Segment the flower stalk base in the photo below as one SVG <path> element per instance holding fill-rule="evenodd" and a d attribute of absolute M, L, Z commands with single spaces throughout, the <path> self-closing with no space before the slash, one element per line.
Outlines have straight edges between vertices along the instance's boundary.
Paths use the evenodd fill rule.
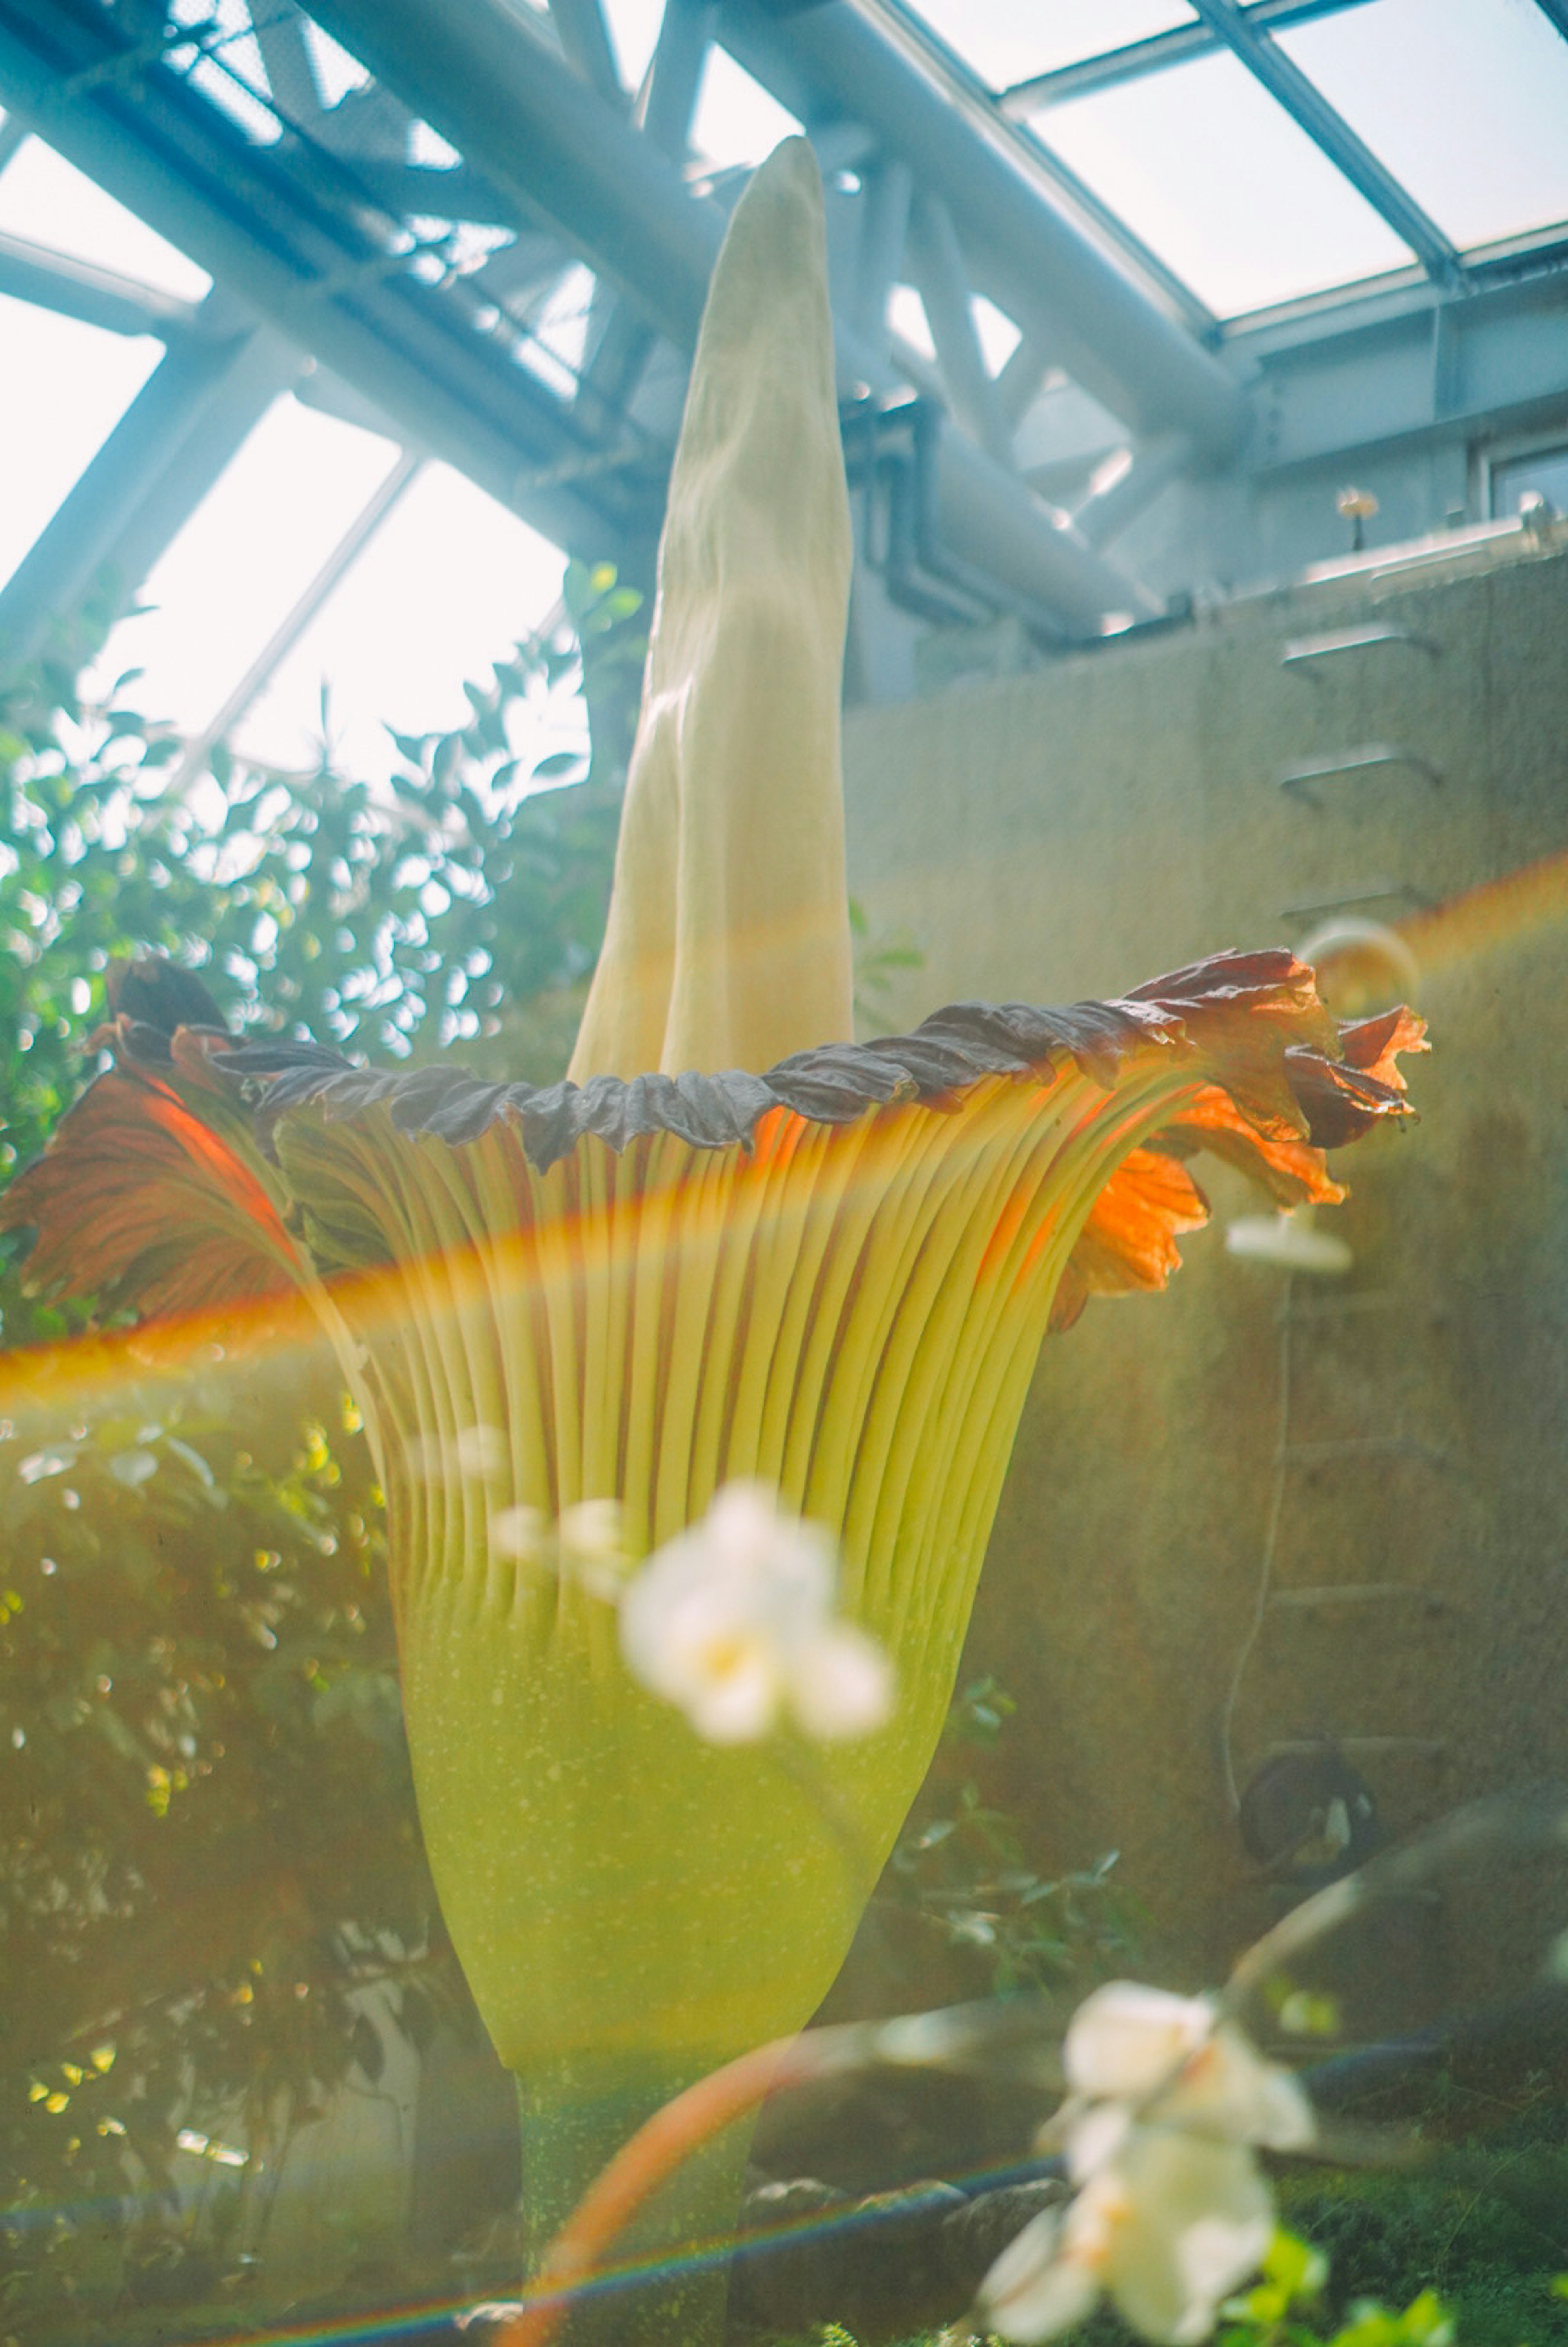
<path fill-rule="evenodd" d="M 726 2251 L 733 2239 L 753 2125 L 749 2114 L 705 2143 L 637 2216 L 616 2243 L 616 2264 L 572 2301 L 556 2335 L 563 2347 L 718 2347 L 724 2334 L 729 2274 Z M 693 2076 L 642 2064 L 614 2072 L 536 2067 L 517 2082 L 522 2148 L 522 2209 L 529 2281 L 538 2273 L 552 2241 L 596 2177 L 637 2127 L 691 2083 Z"/>

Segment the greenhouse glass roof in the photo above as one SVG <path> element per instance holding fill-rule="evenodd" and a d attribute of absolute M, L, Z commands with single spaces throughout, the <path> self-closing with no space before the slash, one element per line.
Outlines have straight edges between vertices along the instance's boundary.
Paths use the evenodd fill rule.
<path fill-rule="evenodd" d="M 953 544 L 934 544 L 929 513 L 886 524 L 919 540 L 918 577 L 890 578 L 891 600 L 938 623 L 1011 612 L 1038 641 L 1077 640 L 1157 616 L 1171 599 L 1334 551 L 1333 489 L 1419 444 L 1433 469 L 1420 499 L 1383 493 L 1390 528 L 1492 517 L 1494 489 L 1568 426 L 1557 274 L 1568 266 L 1568 0 L 478 0 L 460 13 L 405 0 L 0 0 L 0 318 L 6 338 L 0 427 L 26 456 L 0 522 L 0 638 L 22 647 L 107 563 L 157 611 L 122 623 L 113 658 L 146 671 L 137 688 L 194 741 L 219 727 L 256 756 L 295 764 L 321 726 L 321 683 L 331 678 L 336 730 L 372 763 L 382 716 L 411 730 L 456 716 L 463 669 L 549 616 L 569 551 L 646 572 L 700 292 L 741 172 L 798 127 L 816 141 L 829 185 L 844 397 L 875 420 L 865 460 L 877 495 L 928 468 Z M 1314 518 L 1228 541 L 1198 513 L 1201 487 L 1234 477 Z"/>
<path fill-rule="evenodd" d="M 1479 263 L 1502 244 L 1551 239 L 1568 226 L 1568 153 L 1560 133 L 1568 95 L 1568 52 L 1557 11 L 1521 0 L 881 0 L 886 11 L 929 37 L 1042 152 L 1222 320 L 1424 261 L 1440 275 Z"/>

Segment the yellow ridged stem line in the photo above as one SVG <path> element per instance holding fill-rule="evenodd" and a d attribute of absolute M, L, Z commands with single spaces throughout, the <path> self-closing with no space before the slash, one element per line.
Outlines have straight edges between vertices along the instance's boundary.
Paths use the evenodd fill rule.
<path fill-rule="evenodd" d="M 863 1127 L 811 1127 L 796 1160 L 796 1230 L 781 1235 L 793 1266 L 786 1310 L 770 1361 L 759 1430 L 759 1450 L 765 1478 L 786 1491 L 793 1506 L 802 1497 L 804 1461 L 798 1474 L 791 1471 L 791 1453 L 799 1450 L 802 1429 L 815 1418 L 806 1371 L 826 1283 L 830 1272 L 832 1245 L 849 1184 L 866 1137 Z"/>
<path fill-rule="evenodd" d="M 461 1235 L 443 1261 L 451 1296 L 451 1312 L 477 1426 L 503 1434 L 510 1419 L 510 1399 L 498 1353 L 499 1314 L 484 1216 L 465 1166 L 443 1143 L 425 1142 L 418 1163 L 443 1194 L 444 1204 L 456 1218 Z M 480 1562 L 486 1579 L 493 1561 L 487 1490 L 485 1505 L 470 1511 L 484 1528 L 484 1554 Z"/>
<path fill-rule="evenodd" d="M 809 1315 L 795 1367 L 794 1397 L 780 1481 L 794 1504 L 805 1513 L 828 1389 L 846 1337 L 850 1288 L 871 1225 L 878 1187 L 879 1133 L 876 1116 L 867 1114 L 859 1126 L 840 1133 L 833 1184 L 820 1188 L 814 1204 L 823 1241 L 814 1277 Z M 842 1518 L 847 1492 L 841 1488 L 830 1496 L 831 1520 L 836 1523 Z"/>
<path fill-rule="evenodd" d="M 820 1126 L 807 1125 L 791 1135 L 792 1147 L 775 1207 L 759 1225 L 755 1243 L 757 1266 L 751 1324 L 753 1341 L 747 1345 L 731 1426 L 731 1450 L 745 1443 L 751 1452 L 748 1471 L 770 1485 L 780 1486 L 797 1358 L 822 1241 L 813 1213 L 827 1142 L 837 1133 Z M 764 1343 L 754 1339 L 767 1331 Z"/>
<path fill-rule="evenodd" d="M 673 1265 L 676 1276 L 666 1343 L 667 1360 L 666 1391 L 656 1476 L 662 1515 L 667 1510 L 687 1522 L 694 1515 L 689 1487 L 693 1442 L 705 1384 L 720 1371 L 721 1333 L 712 1325 L 716 1282 L 726 1207 L 733 1186 L 732 1164 L 727 1153 L 694 1153 L 695 1163 L 677 1185 L 677 1204 L 672 1229 Z"/>
<path fill-rule="evenodd" d="M 947 1120 L 933 1112 L 892 1107 L 876 1114 L 871 1137 L 874 1148 L 864 1162 L 869 1214 L 843 1285 L 840 1337 L 825 1378 L 803 1497 L 806 1512 L 845 1522 L 849 1557 L 845 1595 L 858 1610 L 865 1596 L 865 1560 L 847 1523 L 852 1474 L 884 1348 L 897 1308 L 899 1285 L 908 1276 L 921 1245 L 930 1182 L 952 1145 Z"/>
<path fill-rule="evenodd" d="M 624 1507 L 629 1488 L 626 1468 L 630 1444 L 629 1417 L 632 1344 L 631 1305 L 635 1278 L 634 1242 L 640 1227 L 640 1209 L 636 1199 L 635 1166 L 603 1144 L 592 1143 L 604 1182 L 606 1209 L 604 1387 L 606 1439 L 606 1479 L 603 1494 L 617 1496 Z M 629 1528 L 640 1543 L 647 1532 L 646 1521 Z"/>
<path fill-rule="evenodd" d="M 536 1176 L 535 1221 L 545 1328 L 545 1341 L 555 1420 L 555 1508 L 557 1514 L 582 1499 L 581 1476 L 583 1448 L 582 1390 L 579 1352 L 580 1266 L 573 1245 L 575 1192 L 570 1160 L 560 1160 L 544 1176 Z"/>
<path fill-rule="evenodd" d="M 617 1268 L 615 1253 L 616 1227 L 606 1169 L 614 1162 L 603 1144 L 591 1138 L 579 1145 L 580 1237 L 585 1297 L 583 1366 L 584 1448 L 581 1478 L 585 1497 L 614 1497 L 618 1489 L 620 1348 L 616 1337 L 624 1327 L 624 1316 L 617 1308 Z"/>
<path fill-rule="evenodd" d="M 524 1447 L 526 1426 L 538 1423 L 524 1415 L 509 1371 L 504 1332 L 515 1313 L 503 1260 L 511 1235 L 508 1217 L 498 1225 L 499 1243 L 489 1235 L 487 1168 L 483 1157 L 470 1169 L 447 1150 L 422 1162 L 433 1164 L 467 1228 L 463 1251 L 449 1266 L 453 1292 L 453 1311 L 479 1422 L 506 1440 L 508 1473 L 468 1480 L 483 1487 L 483 1503 L 472 1506 L 471 1514 L 484 1528 L 484 1554 L 470 1577 L 470 1602 L 500 1616 L 515 1610 L 520 1561 L 494 1536 L 494 1518 L 499 1508 L 524 1501 L 537 1481 L 537 1458 L 531 1475 Z"/>
<path fill-rule="evenodd" d="M 388 1136 L 384 1163 L 411 1251 L 403 1260 L 404 1274 L 413 1292 L 412 1319 L 424 1353 L 439 1452 L 437 1460 L 428 1456 L 429 1429 L 425 1430 L 423 1456 L 414 1464 L 428 1475 L 439 1475 L 445 1537 L 435 1569 L 440 1581 L 465 1585 L 473 1542 L 465 1478 L 458 1469 L 457 1437 L 474 1423 L 473 1397 L 465 1391 L 464 1368 L 451 1329 L 449 1250 L 453 1236 L 461 1244 L 461 1229 L 444 1228 L 405 1153 L 412 1146 L 398 1136 Z"/>
<path fill-rule="evenodd" d="M 899 1544 L 899 1570 L 891 1609 L 891 1634 L 902 1639 L 911 1623 L 922 1626 L 944 1616 L 953 1594 L 949 1560 L 942 1553 L 941 1519 L 954 1481 L 964 1472 L 958 1430 L 987 1358 L 986 1348 L 998 1340 L 998 1323 L 1008 1315 L 1008 1296 L 974 1286 L 971 1264 L 954 1270 L 953 1284 L 970 1286 L 969 1308 L 951 1331 L 952 1350 L 962 1356 L 970 1374 L 964 1380 L 948 1373 L 940 1358 L 928 1352 L 920 1368 L 926 1373 L 911 1380 L 890 1477 L 889 1505 L 898 1507 L 898 1529 L 888 1535 Z M 1044 1335 L 1045 1314 L 1041 1312 L 1039 1334 Z"/>
<path fill-rule="evenodd" d="M 904 1426 L 906 1456 L 911 1460 L 907 1504 L 922 1528 L 930 1523 L 938 1461 L 955 1458 L 953 1420 L 962 1415 L 982 1383 L 1012 1300 L 1012 1285 L 1019 1266 L 1042 1230 L 1054 1224 L 1063 1233 L 1057 1272 L 1046 1287 L 1032 1283 L 1040 1299 L 1040 1338 L 1044 1336 L 1057 1278 L 1079 1231 L 1079 1216 L 1070 1176 L 1085 1123 L 1104 1112 L 1108 1098 L 1091 1080 L 1075 1075 L 1060 1087 L 1050 1123 L 1030 1118 L 1028 1099 L 1020 1102 L 1019 1145 L 1007 1160 L 1001 1214 L 993 1215 L 978 1263 L 954 1267 L 952 1287 L 962 1312 L 942 1335 L 937 1382 L 932 1387 L 924 1422 Z M 924 1540 L 905 1566 L 911 1599 L 926 1614 L 937 1594 L 929 1587 L 933 1573 L 945 1590 L 945 1568 Z M 1018 1211 L 1002 1255 L 989 1263 L 996 1235 L 1016 1202 Z M 1081 1106 L 1088 1096 L 1087 1120 Z"/>
<path fill-rule="evenodd" d="M 514 1502 L 549 1513 L 554 1493 L 547 1452 L 553 1420 L 545 1404 L 534 1324 L 540 1280 L 533 1225 L 530 1174 L 515 1133 L 508 1125 L 491 1129 L 476 1145 L 479 1201 L 486 1225 L 494 1235 L 481 1250 L 498 1332 L 502 1370 L 507 1399 Z M 519 1593 L 529 1578 L 519 1575 Z"/>
<path fill-rule="evenodd" d="M 867 1434 L 885 1378 L 887 1353 L 900 1309 L 901 1285 L 916 1276 L 929 1243 L 932 1197 L 943 1163 L 951 1164 L 953 1128 L 940 1113 L 911 1109 L 888 1112 L 883 1134 L 887 1214 L 879 1218 L 858 1257 L 850 1285 L 859 1307 L 832 1362 L 832 1377 L 823 1399 L 808 1487 L 841 1521 L 848 1563 L 846 1594 L 855 1613 L 871 1621 L 881 1574 L 869 1522 L 856 1516 L 854 1495 Z"/>
<path fill-rule="evenodd" d="M 631 1339 L 626 1415 L 626 1433 L 624 1501 L 632 1514 L 633 1533 L 649 1547 L 659 1545 L 683 1527 L 657 1484 L 655 1473 L 662 1420 L 667 1370 L 662 1342 L 677 1191 L 686 1147 L 665 1133 L 632 1146 L 646 1153 L 643 1177 L 636 1189 L 637 1229 L 631 1282 Z M 646 1514 L 639 1524 L 636 1513 L 646 1494 Z"/>
<path fill-rule="evenodd" d="M 990 1237 L 996 1194 L 1004 1178 L 991 1147 L 1000 1127 L 1004 1133 L 1017 1106 L 1017 1092 L 1004 1081 L 985 1087 L 961 1134 L 968 1163 L 942 1184 L 933 1182 L 931 1209 L 921 1243 L 879 1355 L 873 1391 L 853 1470 L 850 1534 L 868 1555 L 865 1619 L 880 1623 L 896 1603 L 893 1553 L 907 1470 L 900 1456 L 901 1420 L 936 1374 L 936 1348 L 967 1305 L 964 1286 Z"/>
<path fill-rule="evenodd" d="M 738 1395 L 739 1363 L 746 1351 L 756 1284 L 759 1226 L 773 1171 L 773 1160 L 742 1149 L 728 1161 L 728 1197 L 715 1268 L 711 1327 L 712 1361 L 704 1380 L 693 1429 L 687 1493 L 694 1514 L 705 1512 L 718 1486 L 738 1473 L 728 1448 Z"/>
<path fill-rule="evenodd" d="M 997 1305 L 981 1274 L 1000 1226 L 1023 1186 L 1048 1214 L 1063 1127 L 1070 1112 L 1073 1086 L 1068 1081 L 1051 1094 L 1051 1116 L 1041 1120 L 1029 1092 L 1016 1087 L 998 1097 L 998 1124 L 983 1191 L 977 1192 L 978 1165 L 966 1187 L 967 1219 L 945 1215 L 947 1263 L 937 1307 L 918 1329 L 901 1401 L 896 1441 L 891 1446 L 878 1503 L 889 1542 L 908 1541 L 908 1531 L 894 1532 L 895 1523 L 922 1525 L 929 1512 L 931 1483 L 949 1471 L 944 1425 L 950 1394 L 962 1390 L 956 1373 L 960 1361 L 967 1373 Z M 924 1594 L 910 1555 L 902 1561 L 894 1602 L 899 1624 L 912 1605 L 923 1611 Z"/>
<path fill-rule="evenodd" d="M 792 1233 L 799 1227 L 793 1193 L 796 1163 L 809 1130 L 792 1116 L 777 1129 L 759 1180 L 757 1167 L 748 1168 L 748 1184 L 755 1186 L 746 1239 L 744 1267 L 731 1337 L 730 1391 L 723 1416 L 718 1482 L 758 1476 L 763 1471 L 759 1435 L 770 1368 L 767 1333 L 778 1327 L 787 1291 Z"/>

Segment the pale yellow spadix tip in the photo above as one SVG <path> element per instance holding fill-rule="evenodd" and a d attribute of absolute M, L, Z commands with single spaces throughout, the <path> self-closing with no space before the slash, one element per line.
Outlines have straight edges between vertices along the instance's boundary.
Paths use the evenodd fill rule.
<path fill-rule="evenodd" d="M 627 787 L 606 936 L 570 1070 L 571 1078 L 768 1067 L 790 1052 L 851 1036 L 851 989 L 840 753 L 840 698 L 852 546 L 837 408 L 820 179 L 809 144 L 791 138 L 758 170 L 737 207 L 715 267 L 697 349 L 669 491 L 642 707 Z"/>

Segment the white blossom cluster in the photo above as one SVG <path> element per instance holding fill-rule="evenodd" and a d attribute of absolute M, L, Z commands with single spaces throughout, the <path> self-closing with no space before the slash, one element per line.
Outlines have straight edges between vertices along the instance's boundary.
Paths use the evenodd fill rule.
<path fill-rule="evenodd" d="M 1049 2131 L 1064 2151 L 1076 2194 L 1064 2208 L 1044 2210 L 1020 2233 L 990 2270 L 977 2300 L 975 2324 L 1009 2341 L 1030 2342 L 1054 2337 L 1085 2316 L 1104 2291 L 1144 2339 L 1179 2347 L 1207 2338 L 1222 2301 L 1260 2264 L 1274 2233 L 1274 2207 L 1254 2148 L 1301 2149 L 1314 2139 L 1314 2119 L 1306 2094 L 1289 2071 L 1265 2058 L 1208 1998 L 1189 1999 L 1133 1983 L 1114 1983 L 1095 1991 L 1075 2013 L 1063 2046 L 1070 2095 Z"/>

